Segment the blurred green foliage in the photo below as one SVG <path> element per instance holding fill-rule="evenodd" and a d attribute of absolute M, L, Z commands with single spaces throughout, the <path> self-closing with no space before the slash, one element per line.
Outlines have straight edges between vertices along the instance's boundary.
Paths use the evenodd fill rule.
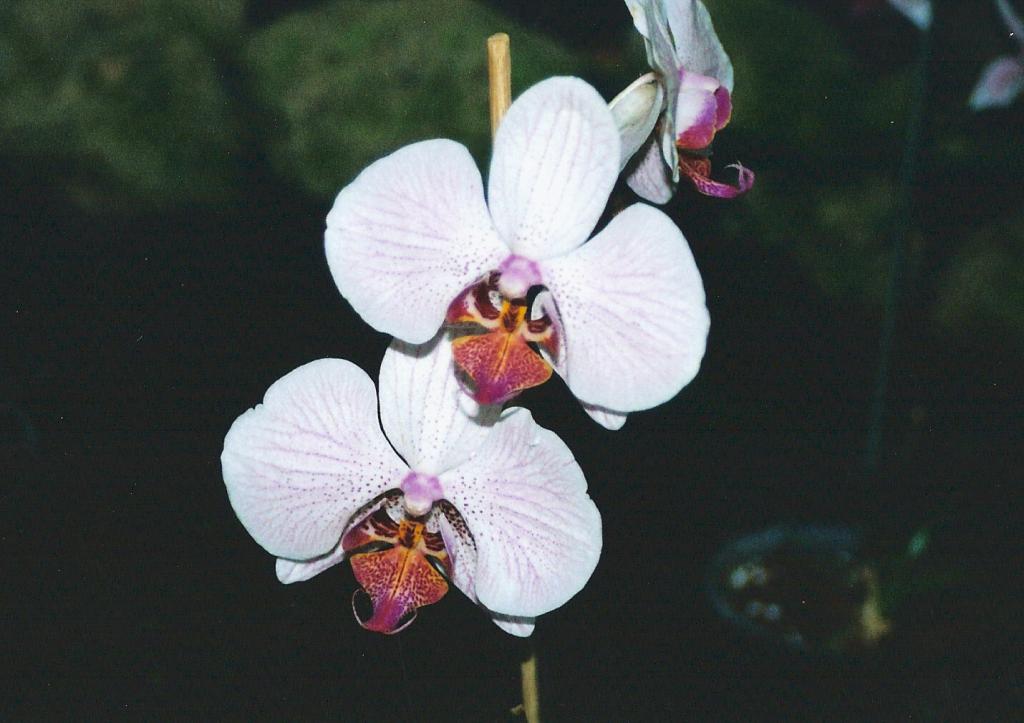
<path fill-rule="evenodd" d="M 0 5 L 0 152 L 8 162 L 44 165 L 73 200 L 94 212 L 147 212 L 188 204 L 242 203 L 250 191 L 248 170 L 268 160 L 278 179 L 326 201 L 369 163 L 406 143 L 430 137 L 449 137 L 466 144 L 483 165 L 489 149 L 485 37 L 500 30 L 512 35 L 514 94 L 549 75 L 577 73 L 610 95 L 646 69 L 640 40 L 623 5 L 620 31 L 597 35 L 581 24 L 578 42 L 562 41 L 511 21 L 498 10 L 498 0 L 321 0 L 281 13 L 259 28 L 246 18 L 244 0 L 88 0 L 72 3 L 15 0 Z M 716 28 L 736 68 L 733 121 L 717 142 L 718 167 L 739 158 L 759 174 L 752 193 L 728 205 L 715 232 L 724 237 L 748 236 L 794 257 L 826 293 L 836 299 L 877 309 L 884 297 L 890 271 L 900 158 L 914 85 L 913 48 L 920 35 L 900 16 L 881 3 L 876 24 L 853 25 L 811 3 L 782 0 L 707 0 Z M 931 305 L 927 314 L 951 331 L 994 325 L 1024 343 L 1024 220 L 1019 179 L 1024 157 L 1020 108 L 973 115 L 965 101 L 982 67 L 995 55 L 1011 51 L 993 7 L 942 2 L 938 6 L 923 148 L 912 198 L 909 239 L 918 297 Z M 588 18 L 584 0 L 566 0 L 568 17 Z M 872 27 L 882 41 L 857 39 Z"/>
<path fill-rule="evenodd" d="M 24 0 L 0 4 L 0 152 L 22 158 L 47 158 L 66 163 L 63 181 L 76 200 L 93 208 L 120 201 L 165 204 L 187 201 L 214 201 L 233 195 L 239 182 L 232 160 L 238 149 L 238 123 L 223 81 L 223 58 L 240 29 L 243 5 L 241 0 L 87 0 L 65 3 Z"/>
<path fill-rule="evenodd" d="M 485 158 L 490 143 L 485 41 L 493 32 L 507 31 L 513 39 L 513 87 L 519 91 L 550 75 L 580 74 L 581 62 L 553 40 L 518 27 L 492 10 L 469 0 L 401 0 L 384 2 L 328 2 L 309 11 L 293 14 L 254 36 L 246 49 L 246 58 L 259 99 L 280 125 L 269 146 L 272 160 L 281 171 L 317 195 L 333 195 L 360 169 L 375 159 L 407 143 L 433 137 L 448 137 L 466 144 L 478 159 Z"/>

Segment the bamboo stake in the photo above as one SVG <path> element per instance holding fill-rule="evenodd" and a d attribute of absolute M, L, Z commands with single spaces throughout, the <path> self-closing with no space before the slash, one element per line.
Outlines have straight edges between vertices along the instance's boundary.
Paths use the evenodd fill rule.
<path fill-rule="evenodd" d="M 492 139 L 496 133 L 501 120 L 511 104 L 511 65 L 509 36 L 505 33 L 496 33 L 487 39 L 489 95 L 490 118 Z"/>

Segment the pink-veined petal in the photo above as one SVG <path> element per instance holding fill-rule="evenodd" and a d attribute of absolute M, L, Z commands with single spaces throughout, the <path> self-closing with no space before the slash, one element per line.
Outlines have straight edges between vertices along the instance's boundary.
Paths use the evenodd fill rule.
<path fill-rule="evenodd" d="M 653 73 L 648 73 L 632 83 L 608 104 L 620 133 L 620 171 L 640 148 L 649 137 L 664 106 L 664 92 L 657 75 Z"/>
<path fill-rule="evenodd" d="M 681 232 L 664 213 L 644 204 L 635 204 L 617 215 L 602 232 L 573 254 L 544 262 L 542 273 L 558 307 L 565 338 L 565 379 L 570 389 L 581 401 L 625 413 L 649 408 L 670 400 L 696 375 L 704 353 L 709 324 L 702 281 L 691 252 Z"/>
<path fill-rule="evenodd" d="M 284 584 L 306 581 L 326 570 L 344 561 L 347 554 L 339 538 L 337 545 L 326 554 L 306 560 L 293 560 L 279 557 L 276 561 L 275 570 L 279 581 Z M 391 491 L 364 506 L 354 513 L 342 533 L 342 537 L 351 529 L 357 526 L 382 507 L 387 507 L 390 515 L 399 520 L 404 512 L 402 496 L 398 491 Z"/>
<path fill-rule="evenodd" d="M 461 290 L 509 254 L 495 232 L 485 203 L 480 173 L 466 147 L 452 141 L 437 139 L 407 145 L 366 168 L 355 180 L 340 192 L 327 219 L 325 246 L 329 267 L 340 292 L 371 327 L 411 343 L 424 343 L 433 337 L 443 322 L 448 306 Z"/>
<path fill-rule="evenodd" d="M 435 512 L 432 518 L 436 523 L 444 541 L 452 567 L 450 582 L 454 584 L 463 594 L 487 613 L 499 628 L 513 635 L 526 638 L 533 632 L 535 619 L 496 614 L 482 606 L 476 595 L 475 580 L 477 553 L 476 546 L 467 525 L 453 505 L 447 501 L 441 501 L 435 508 Z"/>
<path fill-rule="evenodd" d="M 476 454 L 462 465 L 440 476 L 446 498 L 454 505 L 467 524 L 477 549 L 474 587 L 477 599 L 490 610 L 508 616 L 534 617 L 561 606 L 581 589 L 595 568 L 601 549 L 601 524 L 599 512 L 587 494 L 585 477 L 568 448 L 554 433 L 537 425 L 527 410 L 513 407 L 505 412 Z"/>
<path fill-rule="evenodd" d="M 474 452 L 500 414 L 500 407 L 478 405 L 462 391 L 453 366 L 451 343 L 443 331 L 427 344 L 415 346 L 395 339 L 385 352 L 380 371 L 380 408 L 381 422 L 388 438 L 410 467 L 423 474 L 435 475 L 462 462 Z"/>
<path fill-rule="evenodd" d="M 701 0 L 662 0 L 664 16 L 672 36 L 677 62 L 677 67 L 693 73 L 712 77 L 732 93 L 734 76 L 732 64 L 715 32 L 709 12 Z"/>
<path fill-rule="evenodd" d="M 620 139 L 611 112 L 597 91 L 579 78 L 559 77 L 542 81 L 525 92 L 513 103 L 496 133 L 488 183 L 488 204 L 498 232 L 515 253 L 534 260 L 560 255 L 582 244 L 593 229 L 604 208 L 618 173 Z"/>
<path fill-rule="evenodd" d="M 930 0 L 889 0 L 890 5 L 906 17 L 921 30 L 925 30 L 931 25 L 932 19 L 932 8 Z"/>
<path fill-rule="evenodd" d="M 221 458 L 223 474 L 231 504 L 244 526 L 258 543 L 275 556 L 302 561 L 327 553 L 336 545 L 353 514 L 384 491 L 399 484 L 407 468 L 389 446 L 377 422 L 376 394 L 371 379 L 356 366 L 344 360 L 322 359 L 300 367 L 271 385 L 261 404 L 238 417 L 226 436 Z"/>
<path fill-rule="evenodd" d="M 629 173 L 626 180 L 628 186 L 639 196 L 652 203 L 663 204 L 667 202 L 672 198 L 675 188 L 658 141 L 658 131 L 655 135 L 646 145 L 638 156 L 635 165 Z"/>
<path fill-rule="evenodd" d="M 994 107 L 1008 107 L 1024 88 L 1024 60 L 1014 56 L 1002 56 L 991 62 L 983 71 L 969 99 L 969 105 L 973 110 L 978 111 Z"/>

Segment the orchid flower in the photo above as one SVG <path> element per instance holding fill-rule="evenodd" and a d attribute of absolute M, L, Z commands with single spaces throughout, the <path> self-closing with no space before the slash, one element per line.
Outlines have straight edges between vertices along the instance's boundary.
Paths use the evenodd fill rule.
<path fill-rule="evenodd" d="M 914 24 L 918 29 L 923 31 L 929 29 L 933 18 L 933 13 L 931 0 L 888 0 L 889 4 Z M 857 0 L 854 4 L 853 9 L 854 13 L 859 14 L 865 13 L 882 4 L 882 0 Z"/>
<path fill-rule="evenodd" d="M 711 180 L 710 147 L 716 133 L 729 122 L 732 110 L 733 67 L 714 30 L 709 13 L 701 0 L 625 0 L 636 28 L 645 39 L 648 61 L 653 71 L 636 80 L 611 101 L 610 106 L 622 136 L 620 169 L 625 168 L 636 153 L 637 160 L 627 176 L 627 183 L 638 195 L 654 203 L 664 203 L 671 199 L 681 175 L 685 175 L 701 194 L 723 198 L 733 198 L 749 190 L 754 181 L 754 173 L 738 163 L 728 167 L 738 170 L 738 182 L 735 186 Z"/>
<path fill-rule="evenodd" d="M 994 107 L 1008 107 L 1024 87 L 1024 23 L 1006 0 L 996 0 L 997 6 L 1011 37 L 1014 37 L 1020 46 L 1019 54 L 1001 56 L 989 63 L 983 71 L 969 99 L 969 106 L 976 111 Z"/>
<path fill-rule="evenodd" d="M 259 405 L 240 416 L 228 432 L 222 456 L 223 475 L 233 509 L 253 538 L 277 559 L 277 576 L 284 584 L 307 579 L 347 558 L 374 611 L 368 617 L 357 612 L 358 589 L 352 607 L 361 626 L 384 633 L 396 633 L 414 620 L 418 608 L 443 598 L 450 582 L 487 610 L 498 625 L 514 635 L 530 635 L 534 617 L 559 607 L 583 587 L 596 565 L 601 550 L 601 521 L 581 470 L 565 444 L 552 432 L 538 426 L 525 409 L 478 408 L 461 392 L 453 375 L 450 343 L 440 339 L 419 348 L 395 340 L 386 352 L 380 371 L 380 422 L 373 383 L 363 371 L 345 360 L 323 359 L 301 366 L 273 384 Z"/>
<path fill-rule="evenodd" d="M 328 217 L 325 244 L 329 266 L 341 293 L 370 326 L 412 344 L 426 342 L 447 321 L 452 328 L 454 357 L 463 385 L 478 403 L 496 404 L 548 379 L 554 367 L 593 418 L 611 430 L 621 427 L 628 412 L 650 408 L 669 400 L 695 376 L 704 352 L 709 323 L 701 277 L 683 235 L 664 213 L 642 203 L 626 208 L 588 242 L 618 175 L 619 137 L 609 109 L 593 87 L 576 78 L 551 78 L 529 89 L 513 103 L 496 134 L 485 203 L 482 178 L 465 146 L 438 138 L 409 145 L 372 164 L 340 192 Z"/>

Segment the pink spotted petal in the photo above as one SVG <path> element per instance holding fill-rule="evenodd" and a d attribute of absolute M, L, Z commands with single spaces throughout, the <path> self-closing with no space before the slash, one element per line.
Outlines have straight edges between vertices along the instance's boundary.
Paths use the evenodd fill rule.
<path fill-rule="evenodd" d="M 411 343 L 424 343 L 433 337 L 442 323 L 449 303 L 469 284 L 508 255 L 508 250 L 495 233 L 485 202 L 480 174 L 466 147 L 448 140 L 430 140 L 406 146 L 369 166 L 339 194 L 327 219 L 325 246 L 329 267 L 340 292 L 373 328 Z"/>
<path fill-rule="evenodd" d="M 992 108 L 1008 107 L 1024 88 L 1024 60 L 1018 56 L 1002 56 L 991 62 L 983 71 L 969 99 L 969 106 L 976 111 Z"/>
<path fill-rule="evenodd" d="M 734 198 L 745 193 L 753 186 L 755 179 L 754 172 L 738 163 L 725 166 L 737 169 L 738 179 L 736 186 L 716 181 L 710 178 L 711 163 L 707 158 L 689 156 L 681 154 L 679 160 L 679 166 L 681 171 L 694 185 L 697 190 L 704 195 L 714 197 L 728 199 Z"/>
<path fill-rule="evenodd" d="M 704 352 L 709 323 L 701 277 L 683 234 L 664 213 L 644 204 L 635 204 L 617 215 L 602 232 L 575 253 L 545 262 L 543 274 L 558 306 L 565 337 L 565 379 L 571 391 L 583 402 L 623 413 L 650 408 L 670 400 L 696 375 Z"/>
<path fill-rule="evenodd" d="M 654 73 L 648 73 L 635 81 L 618 95 L 608 104 L 620 133 L 621 146 L 620 151 L 620 171 L 649 138 L 662 111 L 665 101 L 663 88 L 658 76 Z"/>
<path fill-rule="evenodd" d="M 332 551 L 354 513 L 386 490 L 398 486 L 407 468 L 387 443 L 377 421 L 376 391 L 368 375 L 348 361 L 324 358 L 298 368 L 270 386 L 262 404 L 238 417 L 227 434 L 221 459 L 223 474 L 232 507 L 253 538 L 274 556 L 304 561 Z"/>
<path fill-rule="evenodd" d="M 527 637 L 532 634 L 534 627 L 534 619 L 504 615 L 491 612 L 480 604 L 476 594 L 476 570 L 477 550 L 469 529 L 462 517 L 450 502 L 441 501 L 436 508 L 435 517 L 452 565 L 450 581 L 473 602 L 481 607 L 502 630 L 516 636 Z"/>
<path fill-rule="evenodd" d="M 587 494 L 586 480 L 568 448 L 555 434 L 536 425 L 527 409 L 515 408 L 507 410 L 474 457 L 440 477 L 447 497 L 465 520 L 478 551 L 473 581 L 476 597 L 487 609 L 506 616 L 534 617 L 561 606 L 581 589 L 595 568 L 601 549 L 601 522 L 598 510 Z"/>
<path fill-rule="evenodd" d="M 490 169 L 488 200 L 495 227 L 515 253 L 534 260 L 560 255 L 582 244 L 593 229 L 605 206 L 619 171 L 620 139 L 611 112 L 597 91 L 579 78 L 559 77 L 542 81 L 525 92 L 512 104 L 496 135 Z"/>
<path fill-rule="evenodd" d="M 385 352 L 380 371 L 380 408 L 381 422 L 388 438 L 396 450 L 414 470 L 427 475 L 435 475 L 464 461 L 478 446 L 500 414 L 500 408 L 478 405 L 462 392 L 453 367 L 452 345 L 442 331 L 427 344 L 417 346 L 394 340 Z"/>
<path fill-rule="evenodd" d="M 669 173 L 669 168 L 663 156 L 662 151 L 656 140 L 652 139 L 642 150 L 640 155 L 626 179 L 627 185 L 640 197 L 652 203 L 661 204 L 667 203 L 672 197 L 675 189 L 675 185 Z"/>

